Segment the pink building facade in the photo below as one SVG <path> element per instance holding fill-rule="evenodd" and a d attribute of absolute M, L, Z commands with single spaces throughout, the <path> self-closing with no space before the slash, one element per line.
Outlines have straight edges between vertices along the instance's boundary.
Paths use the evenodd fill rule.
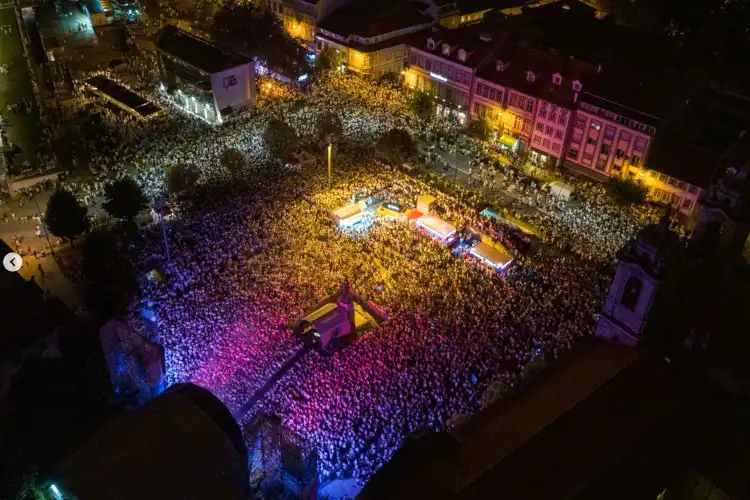
<path fill-rule="evenodd" d="M 539 100 L 534 121 L 534 127 L 531 145 L 530 158 L 532 162 L 546 164 L 552 157 L 555 163 L 559 165 L 564 155 L 565 147 L 569 132 L 571 122 L 574 114 L 573 110 L 565 108 L 544 100 Z"/>
<path fill-rule="evenodd" d="M 566 155 L 566 161 L 591 170 L 597 173 L 608 176 L 628 173 L 630 167 L 642 168 L 645 163 L 648 151 L 656 131 L 654 126 L 623 116 L 584 101 L 581 101 L 576 111 Z"/>

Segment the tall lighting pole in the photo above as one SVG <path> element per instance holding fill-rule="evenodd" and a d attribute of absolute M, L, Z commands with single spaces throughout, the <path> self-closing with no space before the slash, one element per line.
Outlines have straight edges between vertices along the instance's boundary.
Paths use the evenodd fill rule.
<path fill-rule="evenodd" d="M 327 149 L 328 165 L 328 189 L 330 190 L 331 186 L 332 166 L 332 145 L 330 142 Z"/>
<path fill-rule="evenodd" d="M 164 220 L 164 210 L 166 203 L 163 198 L 158 198 L 156 201 L 156 207 L 159 213 L 162 232 L 165 250 L 165 253 L 168 263 L 171 263 L 171 259 Z"/>

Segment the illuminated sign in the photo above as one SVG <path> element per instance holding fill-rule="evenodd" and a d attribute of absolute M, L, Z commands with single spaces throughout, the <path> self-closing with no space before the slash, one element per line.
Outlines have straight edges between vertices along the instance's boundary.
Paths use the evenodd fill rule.
<path fill-rule="evenodd" d="M 430 72 L 430 76 L 444 82 L 446 82 L 448 81 L 447 77 Z"/>
<path fill-rule="evenodd" d="M 306 74 L 302 74 L 299 78 L 298 76 L 298 81 L 304 81 L 308 79 L 308 74 L 304 73 Z"/>

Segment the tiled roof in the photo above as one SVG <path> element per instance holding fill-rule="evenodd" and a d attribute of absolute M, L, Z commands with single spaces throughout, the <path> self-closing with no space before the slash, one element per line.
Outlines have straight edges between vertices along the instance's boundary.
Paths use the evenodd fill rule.
<path fill-rule="evenodd" d="M 696 186 L 703 188 L 707 187 L 715 170 L 721 162 L 721 154 L 702 148 L 682 139 L 667 135 L 658 136 L 650 148 L 645 167 L 684 181 Z"/>
<path fill-rule="evenodd" d="M 438 55 L 444 59 L 472 68 L 478 68 L 492 53 L 495 48 L 501 44 L 504 37 L 503 33 L 491 33 L 484 24 L 479 24 L 451 30 L 446 29 L 423 33 L 411 40 L 415 48 Z M 466 61 L 459 60 L 459 53 L 463 49 L 466 53 Z M 449 55 L 444 55 L 443 47 L 446 43 L 450 49 Z M 434 43 L 434 50 L 428 49 L 428 42 L 431 38 Z"/>
<path fill-rule="evenodd" d="M 432 18 L 420 12 L 414 4 L 408 3 L 396 7 L 384 5 L 368 0 L 356 0 L 338 9 L 320 23 L 319 28 L 346 38 L 350 35 L 356 35 L 369 38 L 394 32 L 399 30 L 433 22 Z"/>
<path fill-rule="evenodd" d="M 552 54 L 522 46 L 516 43 L 509 43 L 500 48 L 493 57 L 478 73 L 478 77 L 538 98 L 566 107 L 573 107 L 575 92 L 571 84 L 577 80 L 583 83 L 584 87 L 586 81 L 589 76 L 596 73 L 596 68 L 592 66 L 573 59 L 559 57 Z M 563 79 L 559 85 L 553 82 L 553 77 L 557 73 Z M 535 80 L 529 81 L 527 71 L 533 71 Z M 501 70 L 497 66 L 498 61 L 502 62 L 503 66 Z"/>

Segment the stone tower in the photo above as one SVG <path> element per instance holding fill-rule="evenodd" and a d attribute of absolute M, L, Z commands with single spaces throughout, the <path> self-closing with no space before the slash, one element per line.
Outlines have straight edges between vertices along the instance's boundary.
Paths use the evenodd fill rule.
<path fill-rule="evenodd" d="M 653 308 L 655 299 L 662 286 L 665 276 L 665 270 L 681 246 L 678 235 L 669 230 L 669 208 L 659 223 L 647 226 L 638 233 L 635 240 L 630 241 L 618 254 L 618 269 L 598 320 L 596 336 L 625 345 L 636 345 L 643 339 L 649 314 Z"/>
<path fill-rule="evenodd" d="M 750 230 L 750 149 L 749 136 L 742 135 L 739 140 L 726 152 L 722 165 L 702 199 L 698 220 L 690 242 L 691 249 L 704 253 L 716 254 L 720 257 L 734 259 L 741 254 Z"/>

